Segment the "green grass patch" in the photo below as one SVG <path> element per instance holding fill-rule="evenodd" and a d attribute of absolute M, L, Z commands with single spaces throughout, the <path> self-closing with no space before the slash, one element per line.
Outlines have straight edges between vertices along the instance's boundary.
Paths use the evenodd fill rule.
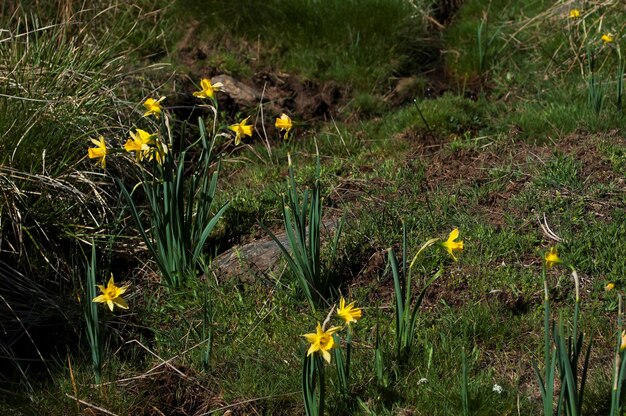
<path fill-rule="evenodd" d="M 202 32 L 211 36 L 212 41 L 218 44 L 221 37 L 245 39 L 249 50 L 244 54 L 250 57 L 259 49 L 266 60 L 282 70 L 299 73 L 308 78 L 337 81 L 367 92 L 380 90 L 380 85 L 386 85 L 390 76 L 409 71 L 424 62 L 432 61 L 426 17 L 432 2 L 428 1 L 410 2 L 402 0 L 332 1 L 321 3 L 309 0 L 300 0 L 285 7 L 280 1 L 260 2 L 215 2 L 209 7 L 194 0 L 186 0 L 178 4 L 178 11 L 186 16 L 190 13 L 201 23 Z"/>

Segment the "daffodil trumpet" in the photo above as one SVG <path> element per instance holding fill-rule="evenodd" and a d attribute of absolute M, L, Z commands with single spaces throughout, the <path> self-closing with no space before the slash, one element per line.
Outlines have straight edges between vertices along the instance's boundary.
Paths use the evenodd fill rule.
<path fill-rule="evenodd" d="M 128 290 L 128 286 L 119 287 L 115 285 L 114 280 L 113 274 L 112 273 L 106 287 L 102 285 L 96 285 L 101 290 L 102 294 L 94 298 L 93 298 L 92 302 L 101 303 L 106 303 L 111 311 L 113 311 L 115 305 L 123 309 L 128 309 L 128 306 L 126 302 L 121 296 L 123 294 Z"/>

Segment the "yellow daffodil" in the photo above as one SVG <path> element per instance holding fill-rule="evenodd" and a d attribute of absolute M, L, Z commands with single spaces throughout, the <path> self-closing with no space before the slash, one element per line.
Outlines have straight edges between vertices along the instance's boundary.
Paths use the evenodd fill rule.
<path fill-rule="evenodd" d="M 612 43 L 614 40 L 614 36 L 608 33 L 602 35 L 601 39 L 605 44 L 608 43 Z"/>
<path fill-rule="evenodd" d="M 143 104 L 147 111 L 144 113 L 144 117 L 154 115 L 158 120 L 162 111 L 161 103 L 166 97 L 161 97 L 157 100 L 152 98 L 148 98 Z"/>
<path fill-rule="evenodd" d="M 166 144 L 157 138 L 154 146 L 150 154 L 149 160 L 155 159 L 159 165 L 162 165 L 165 160 L 165 156 L 167 155 L 169 150 Z"/>
<path fill-rule="evenodd" d="M 605 287 L 605 290 L 608 291 L 610 291 L 614 289 L 615 285 L 615 284 L 611 282 L 612 283 L 608 283 Z"/>
<path fill-rule="evenodd" d="M 249 118 L 248 116 L 247 118 L 237 124 L 230 125 L 228 128 L 236 133 L 235 140 L 235 145 L 239 145 L 241 141 L 241 136 L 252 136 L 252 125 L 248 125 L 246 124 Z"/>
<path fill-rule="evenodd" d="M 558 256 L 557 251 L 555 247 L 551 247 L 550 251 L 545 254 L 545 259 L 547 268 L 551 268 L 555 265 L 562 263 L 561 259 Z"/>
<path fill-rule="evenodd" d="M 579 18 L 581 14 L 579 9 L 571 9 L 569 13 L 569 17 L 573 19 Z"/>
<path fill-rule="evenodd" d="M 346 324 L 350 324 L 351 322 L 355 322 L 362 317 L 362 309 L 354 307 L 355 302 L 350 303 L 346 307 L 345 300 L 342 296 L 340 299 L 339 308 L 337 311 L 337 315 L 344 320 Z"/>
<path fill-rule="evenodd" d="M 319 322 L 317 323 L 316 333 L 311 333 L 303 335 L 311 345 L 307 352 L 307 356 L 319 351 L 327 362 L 330 363 L 331 357 L 329 350 L 334 347 L 334 340 L 332 335 L 341 329 L 341 327 L 333 327 L 324 332 L 324 330 Z"/>
<path fill-rule="evenodd" d="M 288 136 L 291 129 L 292 129 L 293 125 L 292 121 L 290 117 L 284 113 L 279 117 L 281 118 L 276 118 L 275 127 L 281 130 L 284 130 L 285 132 L 284 136 L 284 140 L 288 140 Z"/>
<path fill-rule="evenodd" d="M 111 276 L 106 287 L 99 285 L 96 286 L 101 290 L 102 294 L 94 298 L 91 302 L 106 303 L 112 312 L 115 305 L 123 309 L 128 309 L 128 305 L 121 296 L 128 288 L 128 286 L 118 287 L 114 284 L 113 273 Z"/>
<path fill-rule="evenodd" d="M 448 252 L 452 257 L 454 261 L 458 261 L 454 254 L 455 251 L 462 251 L 464 247 L 463 241 L 454 242 L 459 236 L 459 232 L 458 228 L 454 228 L 450 233 L 447 240 L 441 244 Z"/>
<path fill-rule="evenodd" d="M 201 91 L 193 92 L 193 96 L 200 98 L 213 98 L 215 92 L 220 90 L 223 86 L 222 82 L 217 82 L 213 85 L 209 79 L 202 79 L 200 84 L 202 89 Z"/>
<path fill-rule="evenodd" d="M 154 145 L 156 136 L 155 134 L 151 134 L 141 129 L 136 129 L 136 133 L 130 132 L 130 137 L 124 145 L 125 150 L 130 153 L 135 151 L 137 161 L 141 161 L 143 157 L 149 155 L 151 150 L 149 145 Z"/>
<path fill-rule="evenodd" d="M 90 139 L 92 143 L 97 146 L 94 148 L 88 148 L 88 154 L 89 158 L 96 158 L 100 159 L 100 163 L 103 169 L 106 168 L 106 156 L 110 151 L 106 146 L 103 136 L 99 136 L 98 140 L 94 139 Z"/>
<path fill-rule="evenodd" d="M 621 335 L 621 339 L 620 350 L 622 351 L 626 349 L 626 331 L 622 331 Z"/>

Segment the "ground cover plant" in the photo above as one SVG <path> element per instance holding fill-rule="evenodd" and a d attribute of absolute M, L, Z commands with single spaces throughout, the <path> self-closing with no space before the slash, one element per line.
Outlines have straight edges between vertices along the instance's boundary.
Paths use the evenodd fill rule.
<path fill-rule="evenodd" d="M 623 415 L 626 338 L 623 315 L 626 268 L 626 127 L 623 104 L 625 7 L 622 1 L 559 2 L 498 0 L 380 1 L 209 2 L 148 0 L 126 5 L 111 1 L 92 6 L 69 0 L 54 6 L 26 1 L 0 6 L 0 150 L 0 410 L 7 414 L 286 415 Z"/>

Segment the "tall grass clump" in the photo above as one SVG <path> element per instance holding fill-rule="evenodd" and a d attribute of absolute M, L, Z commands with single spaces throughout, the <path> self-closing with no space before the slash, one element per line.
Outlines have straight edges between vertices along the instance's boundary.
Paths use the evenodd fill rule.
<path fill-rule="evenodd" d="M 110 208 L 117 197 L 107 177 L 84 166 L 84 141 L 89 137 L 119 131 L 135 108 L 125 99 L 129 88 L 142 88 L 148 77 L 148 72 L 158 66 L 144 67 L 139 71 L 130 67 L 131 60 L 140 58 L 135 50 L 148 39 L 143 37 L 161 29 L 161 24 L 146 25 L 145 21 L 159 14 L 148 8 L 142 9 L 136 5 L 121 5 L 111 1 L 83 9 L 79 3 L 67 1 L 60 7 L 42 2 L 17 2 L 0 16 L 0 60 L 2 64 L 0 90 L 0 162 L 1 175 L 0 225 L 7 244 L 2 247 L 23 265 L 43 257 L 45 267 L 62 260 L 63 250 L 52 249 L 60 239 L 79 238 L 89 242 L 115 215 Z M 151 36 L 151 45 L 161 44 Z M 142 35 L 130 41 L 139 31 Z"/>
<path fill-rule="evenodd" d="M 71 36 L 68 32 L 74 22 L 63 24 L 45 24 L 36 17 L 20 16 L 5 22 L 7 30 L 0 32 L 0 59 L 3 63 L 3 77 L 5 81 L 0 84 L 0 128 L 3 132 L 0 163 L 31 173 L 47 173 L 53 175 L 62 172 L 79 159 L 83 149 L 77 145 L 86 134 L 119 125 L 117 120 L 127 109 L 118 94 L 127 74 L 118 41 L 110 36 L 95 40 L 86 29 Z"/>
<path fill-rule="evenodd" d="M 143 11 L 135 8 L 134 19 L 120 19 L 112 26 L 113 16 L 120 17 L 130 10 L 111 1 L 81 10 L 84 3 L 62 2 L 66 7 L 44 2 L 17 2 L 4 4 L 0 16 L 0 78 L 0 219 L 2 274 L 0 292 L 6 300 L 1 312 L 3 321 L 12 319 L 13 324 L 5 326 L 0 348 L 25 377 L 38 367 L 33 362 L 40 362 L 47 369 L 51 365 L 50 354 L 65 353 L 65 349 L 74 347 L 83 312 L 76 301 L 75 288 L 84 286 L 85 274 L 75 273 L 76 242 L 109 239 L 110 224 L 115 223 L 115 202 L 118 196 L 110 179 L 83 164 L 84 142 L 88 136 L 118 130 L 133 110 L 126 100 L 127 87 L 142 88 L 143 83 L 129 66 L 132 53 L 128 38 L 143 21 Z M 48 341 L 55 336 L 54 346 Z"/>

